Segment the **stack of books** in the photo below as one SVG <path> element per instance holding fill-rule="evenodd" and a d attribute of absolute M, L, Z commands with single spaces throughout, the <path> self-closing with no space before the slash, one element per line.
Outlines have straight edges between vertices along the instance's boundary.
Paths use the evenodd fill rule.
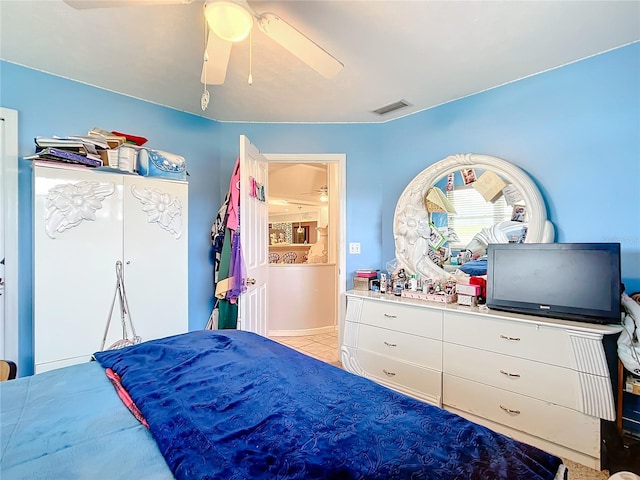
<path fill-rule="evenodd" d="M 97 136 L 77 136 L 59 137 L 56 136 L 52 137 L 35 137 L 36 153 L 33 155 L 23 157 L 28 160 L 40 160 L 78 164 L 93 167 L 100 167 L 104 164 L 100 155 L 100 151 L 108 149 L 109 145 L 105 139 Z"/>
<path fill-rule="evenodd" d="M 131 144 L 142 145 L 132 141 L 133 142 L 128 142 L 126 134 L 121 134 L 102 129 L 98 127 L 94 127 L 89 131 L 89 135 L 91 138 L 96 137 L 102 138 L 107 143 L 108 147 L 112 149 L 116 149 L 126 143 L 133 143 Z M 133 137 L 136 138 L 143 138 L 141 137 Z"/>

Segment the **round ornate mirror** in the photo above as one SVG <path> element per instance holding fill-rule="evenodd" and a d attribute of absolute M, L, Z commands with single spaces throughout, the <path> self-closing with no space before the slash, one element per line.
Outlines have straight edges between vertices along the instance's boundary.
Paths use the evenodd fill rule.
<path fill-rule="evenodd" d="M 455 219 L 455 209 L 438 185 L 449 182 L 448 190 L 455 175 L 459 173 L 464 182 L 481 193 L 480 201 L 492 203 L 509 191 L 517 200 L 513 205 L 513 218 L 498 222 L 482 229 L 473 237 L 473 242 L 486 246 L 490 243 L 505 243 L 509 241 L 523 241 L 527 243 L 549 243 L 554 241 L 554 226 L 547 220 L 546 209 L 541 195 L 535 184 L 524 171 L 509 162 L 494 156 L 475 154 L 457 154 L 448 157 L 426 168 L 409 183 L 399 198 L 395 210 L 393 228 L 395 242 L 397 267 L 402 268 L 409 274 L 419 273 L 427 278 L 442 279 L 451 277 L 455 268 L 445 268 L 438 250 L 446 249 L 447 240 L 456 237 L 455 230 L 446 225 L 436 226 L 432 220 L 433 212 L 443 212 L 446 218 Z M 518 218 L 526 209 L 526 220 Z"/>

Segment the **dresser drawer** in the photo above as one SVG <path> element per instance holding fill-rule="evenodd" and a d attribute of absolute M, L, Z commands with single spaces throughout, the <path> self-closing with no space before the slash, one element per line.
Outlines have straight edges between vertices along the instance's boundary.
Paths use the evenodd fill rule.
<path fill-rule="evenodd" d="M 402 362 L 392 358 L 376 354 L 366 350 L 357 350 L 356 356 L 361 368 L 365 371 L 367 376 L 378 382 L 391 388 L 436 405 L 440 406 L 441 396 L 441 372 Z"/>
<path fill-rule="evenodd" d="M 485 350 L 546 363 L 563 367 L 576 368 L 576 363 L 573 355 L 572 346 L 568 336 L 564 330 L 536 324 L 474 316 L 455 312 L 446 312 L 444 323 L 444 341 L 452 343 L 469 346 Z"/>
<path fill-rule="evenodd" d="M 365 324 L 361 324 L 359 330 L 358 347 L 382 355 L 437 370 L 442 370 L 442 344 L 441 340 L 436 340 L 393 330 L 380 328 Z"/>
<path fill-rule="evenodd" d="M 580 392 L 581 386 L 578 374 L 572 370 L 556 366 L 454 344 L 444 343 L 443 361 L 444 371 L 448 374 L 485 384 L 578 410 L 582 408 Z"/>
<path fill-rule="evenodd" d="M 512 428 L 567 447 L 594 457 L 599 457 L 600 419 L 588 416 L 571 409 L 468 380 L 443 374 L 443 404 L 476 415 Z"/>
<path fill-rule="evenodd" d="M 403 332 L 419 336 L 432 338 L 438 340 L 442 340 L 442 311 L 429 309 L 423 307 L 398 304 L 388 302 L 369 300 L 365 300 L 361 311 L 360 322 L 366 324 L 387 329 Z"/>

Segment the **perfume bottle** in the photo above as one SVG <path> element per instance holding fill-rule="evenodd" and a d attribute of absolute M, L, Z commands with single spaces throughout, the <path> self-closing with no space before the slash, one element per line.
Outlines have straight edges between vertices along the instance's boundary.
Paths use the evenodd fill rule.
<path fill-rule="evenodd" d="M 387 289 L 387 277 L 386 273 L 380 273 L 380 293 L 386 293 Z"/>

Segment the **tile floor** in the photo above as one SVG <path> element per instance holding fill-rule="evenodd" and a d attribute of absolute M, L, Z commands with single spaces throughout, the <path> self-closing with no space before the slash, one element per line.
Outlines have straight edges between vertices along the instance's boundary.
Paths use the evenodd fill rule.
<path fill-rule="evenodd" d="M 339 362 L 340 358 L 338 344 L 338 332 L 326 333 L 314 335 L 302 336 L 287 336 L 269 337 L 273 340 L 290 347 L 305 354 L 334 365 L 341 366 Z"/>
<path fill-rule="evenodd" d="M 568 480 L 607 480 L 609 477 L 607 470 L 602 471 L 598 471 L 582 465 L 576 463 L 572 461 L 567 459 L 563 459 L 563 462 L 567 467 L 569 471 L 568 474 Z"/>

